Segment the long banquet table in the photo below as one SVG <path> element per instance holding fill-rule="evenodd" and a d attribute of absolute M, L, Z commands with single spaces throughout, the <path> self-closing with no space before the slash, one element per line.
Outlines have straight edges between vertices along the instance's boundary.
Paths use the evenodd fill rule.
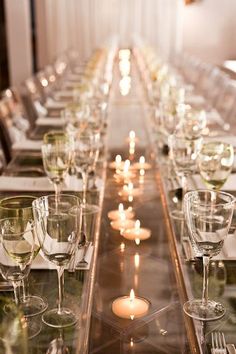
<path fill-rule="evenodd" d="M 100 190 L 94 190 L 89 193 L 90 201 L 100 205 L 101 210 L 93 243 L 94 251 L 89 270 L 78 270 L 74 273 L 66 272 L 64 300 L 79 316 L 78 324 L 74 327 L 59 331 L 42 324 L 41 332 L 28 342 L 28 353 L 48 353 L 58 339 L 62 340 L 65 352 L 82 354 L 89 353 L 105 354 L 110 353 L 208 353 L 210 349 L 210 335 L 213 330 L 224 330 L 228 341 L 236 344 L 235 334 L 235 306 L 234 291 L 236 282 L 235 277 L 235 261 L 211 261 L 210 295 L 226 303 L 228 310 L 225 316 L 220 320 L 209 323 L 194 322 L 183 313 L 182 304 L 189 297 L 200 296 L 202 279 L 201 261 L 187 256 L 183 249 L 180 238 L 182 224 L 171 220 L 168 212 L 172 208 L 170 195 L 171 189 L 164 158 L 156 155 L 156 148 L 150 121 L 154 108 L 148 104 L 145 93 L 135 62 L 132 60 L 131 81 L 131 89 L 128 95 L 122 96 L 120 92 L 120 75 L 116 64 L 114 71 L 114 78 L 110 95 L 107 146 L 105 156 L 108 163 L 102 161 L 98 172 L 103 183 Z M 109 168 L 109 162 L 114 161 L 116 154 L 121 154 L 123 159 L 129 158 L 133 163 L 143 154 L 152 168 L 145 171 L 145 177 L 138 175 L 132 181 L 139 194 L 130 202 L 120 195 L 123 186 L 122 182 L 114 178 L 114 170 Z M 107 213 L 116 208 L 121 201 L 127 207 L 132 206 L 135 213 L 135 219 L 139 219 L 142 226 L 151 230 L 151 237 L 139 244 L 124 238 L 119 231 L 112 229 Z M 148 312 L 140 318 L 121 319 L 112 312 L 112 303 L 117 297 L 129 295 L 131 289 L 135 290 L 135 295 L 146 299 L 149 304 Z M 48 298 L 49 306 L 53 305 L 57 296 L 56 274 L 53 270 L 32 269 L 30 275 L 30 291 Z M 5 173 L 11 176 L 19 166 L 36 166 L 40 169 L 42 165 L 40 154 L 34 153 L 17 153 Z M 130 155 L 127 139 L 131 130 L 136 132 L 135 154 Z M 2 191 L 0 186 L 1 197 L 14 194 L 23 194 L 18 191 Z M 12 292 L 2 291 L 7 298 Z M 35 320 L 41 322 L 40 315 Z"/>

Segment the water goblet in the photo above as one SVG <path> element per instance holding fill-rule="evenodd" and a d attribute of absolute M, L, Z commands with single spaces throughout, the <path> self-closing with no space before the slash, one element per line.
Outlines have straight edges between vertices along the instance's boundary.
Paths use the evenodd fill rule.
<path fill-rule="evenodd" d="M 75 164 L 77 172 L 82 174 L 83 184 L 83 204 L 86 205 L 86 196 L 88 180 L 88 176 L 91 171 L 94 171 L 96 162 L 97 162 L 99 153 L 100 137 L 100 133 L 89 131 L 84 134 L 79 135 L 78 139 L 75 142 Z"/>
<path fill-rule="evenodd" d="M 202 141 L 201 138 L 191 140 L 180 134 L 174 134 L 169 137 L 170 153 L 170 158 L 172 159 L 173 163 L 174 170 L 177 176 L 181 179 L 182 195 L 182 201 L 188 187 L 187 182 L 188 178 L 194 171 L 196 167 L 196 163 L 197 157 L 199 153 Z M 171 215 L 174 218 L 178 220 L 184 220 L 183 201 L 182 203 L 182 210 L 172 210 Z"/>
<path fill-rule="evenodd" d="M 231 195 L 227 193 L 207 190 L 197 190 L 193 191 L 187 192 L 184 198 L 184 207 L 189 235 L 192 246 L 198 257 L 202 257 L 203 261 L 203 286 L 202 299 L 196 299 L 188 301 L 184 304 L 183 308 L 186 314 L 195 319 L 204 321 L 215 320 L 222 317 L 225 313 L 225 309 L 222 304 L 213 300 L 209 300 L 208 295 L 208 274 L 210 258 L 219 254 L 223 246 L 225 238 L 227 237 L 233 214 L 235 202 L 235 198 Z"/>
<path fill-rule="evenodd" d="M 50 180 L 54 183 L 55 193 L 59 197 L 61 190 L 61 186 L 67 176 L 72 159 L 73 155 L 73 142 L 72 138 L 68 135 L 64 133 L 55 133 L 53 134 L 52 133 L 44 135 L 44 143 L 42 146 L 42 155 L 44 168 Z"/>
<path fill-rule="evenodd" d="M 232 170 L 233 165 L 234 161 L 234 150 L 231 144 L 218 141 L 208 142 L 203 144 L 198 157 L 198 165 L 200 174 L 202 178 L 205 183 L 210 189 L 219 191 L 226 181 Z"/>
<path fill-rule="evenodd" d="M 33 216 L 32 203 L 37 197 L 26 195 L 19 195 L 17 196 L 9 197 L 5 198 L 0 201 L 0 219 L 11 217 L 17 217 L 28 218 L 33 220 Z M 21 309 L 25 317 L 29 317 L 37 315 L 45 311 L 48 305 L 46 301 L 38 296 L 28 294 L 27 277 L 22 279 L 23 292 L 23 296 L 21 300 Z M 36 239 L 34 243 L 34 251 L 33 258 L 36 257 L 40 249 L 40 247 Z"/>
<path fill-rule="evenodd" d="M 45 311 L 42 317 L 43 322 L 49 326 L 57 328 L 67 327 L 76 323 L 77 319 L 75 315 L 70 309 L 62 307 L 63 281 L 63 275 L 65 267 L 69 264 L 73 256 L 78 245 L 78 241 L 80 232 L 81 214 L 80 200 L 76 196 L 61 194 L 60 199 L 55 195 L 44 196 L 35 200 L 33 203 L 33 207 L 34 217 L 41 227 L 37 234 L 41 249 L 46 259 L 53 263 L 56 266 L 58 278 L 58 292 L 59 296 L 58 303 L 58 308 Z"/>

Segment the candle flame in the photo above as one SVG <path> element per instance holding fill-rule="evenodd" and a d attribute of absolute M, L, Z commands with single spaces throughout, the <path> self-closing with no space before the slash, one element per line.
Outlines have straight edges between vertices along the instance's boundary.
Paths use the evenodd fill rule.
<path fill-rule="evenodd" d="M 133 183 L 131 182 L 129 182 L 127 187 L 130 194 L 132 192 L 133 188 Z"/>
<path fill-rule="evenodd" d="M 128 196 L 128 201 L 131 202 L 133 202 L 133 196 L 131 195 Z"/>
<path fill-rule="evenodd" d="M 130 341 L 130 345 L 132 348 L 134 344 L 133 339 L 132 337 Z"/>
<path fill-rule="evenodd" d="M 139 231 L 140 229 L 140 224 L 141 226 L 140 221 L 141 220 L 136 220 L 135 223 L 135 231 Z"/>
<path fill-rule="evenodd" d="M 132 212 L 133 209 L 130 205 L 128 208 L 128 211 Z"/>
<path fill-rule="evenodd" d="M 120 245 L 120 249 L 122 253 L 124 252 L 125 248 L 125 244 L 122 242 Z"/>
<path fill-rule="evenodd" d="M 135 240 L 136 245 L 139 245 L 140 244 L 140 240 L 141 239 L 137 238 Z"/>
<path fill-rule="evenodd" d="M 120 218 L 121 222 L 124 222 L 126 220 L 126 216 L 125 212 L 121 212 L 120 214 Z"/>
<path fill-rule="evenodd" d="M 125 160 L 124 167 L 124 173 L 127 173 L 130 167 L 130 160 Z"/>
<path fill-rule="evenodd" d="M 144 164 L 145 162 L 145 157 L 143 156 L 141 156 L 139 160 L 140 165 L 141 164 Z"/>
<path fill-rule="evenodd" d="M 134 319 L 134 315 L 130 315 L 130 319 L 133 320 Z"/>
<path fill-rule="evenodd" d="M 134 259 L 135 267 L 138 268 L 140 263 L 140 257 L 138 253 L 136 253 L 134 257 Z"/>
<path fill-rule="evenodd" d="M 118 207 L 119 214 L 120 212 L 121 214 L 124 210 L 124 207 L 122 203 L 120 203 Z"/>
<path fill-rule="evenodd" d="M 135 132 L 133 130 L 129 132 L 129 136 L 130 140 L 134 140 L 136 135 L 135 136 Z"/>
<path fill-rule="evenodd" d="M 133 301 L 135 298 L 135 294 L 133 289 L 131 289 L 130 294 L 130 301 Z"/>
<path fill-rule="evenodd" d="M 120 164 L 122 160 L 121 155 L 116 155 L 116 156 L 115 160 L 116 164 Z"/>

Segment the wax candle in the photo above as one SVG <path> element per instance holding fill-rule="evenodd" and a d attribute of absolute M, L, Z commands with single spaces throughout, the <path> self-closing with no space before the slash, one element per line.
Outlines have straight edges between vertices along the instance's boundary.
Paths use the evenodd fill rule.
<path fill-rule="evenodd" d="M 122 190 L 119 193 L 120 196 L 125 197 L 129 200 L 128 201 L 132 202 L 134 197 L 137 196 L 139 196 L 141 194 L 141 190 L 139 188 L 135 188 L 133 187 L 133 183 L 129 182 L 128 185 L 124 185 Z"/>
<path fill-rule="evenodd" d="M 146 315 L 149 309 L 149 304 L 148 300 L 145 299 L 140 297 L 135 296 L 134 290 L 132 288 L 129 296 L 125 296 L 119 297 L 113 301 L 112 306 L 112 310 L 115 315 L 121 318 L 125 319 L 129 319 L 133 320 L 133 319 L 142 317 Z"/>
<path fill-rule="evenodd" d="M 135 173 L 130 171 L 130 160 L 126 159 L 123 166 L 123 170 L 116 170 L 116 175 L 115 173 L 114 177 L 118 182 L 123 181 L 130 181 L 128 180 L 135 177 Z"/>
<path fill-rule="evenodd" d="M 109 165 L 109 166 L 111 169 L 122 170 L 124 166 L 124 161 L 122 161 L 122 159 L 121 155 L 116 155 L 115 160 L 116 161 L 112 161 Z"/>
<path fill-rule="evenodd" d="M 127 219 L 132 219 L 134 217 L 134 213 L 132 207 L 128 207 L 127 209 L 124 209 L 124 206 L 121 202 L 118 207 L 118 210 L 112 210 L 108 212 L 108 218 L 111 220 L 115 220 L 120 219 L 122 218 L 122 214 L 126 214 L 125 215 Z"/>
<path fill-rule="evenodd" d="M 145 240 L 151 237 L 151 230 L 146 228 L 141 228 L 140 225 L 140 221 L 138 220 L 136 220 L 134 228 L 128 228 L 122 231 L 122 236 L 129 240 L 135 240 L 133 241 L 139 240 L 138 244 L 141 242 L 139 241 Z"/>
<path fill-rule="evenodd" d="M 112 221 L 111 224 L 112 228 L 116 230 L 122 231 L 128 228 L 133 228 L 135 224 L 135 222 L 133 220 L 127 219 L 125 214 L 123 212 L 120 219 Z"/>
<path fill-rule="evenodd" d="M 151 168 L 151 164 L 150 164 L 145 161 L 145 157 L 143 156 L 142 156 L 139 158 L 139 162 L 133 164 L 131 168 L 134 169 L 141 169 L 146 170 Z"/>

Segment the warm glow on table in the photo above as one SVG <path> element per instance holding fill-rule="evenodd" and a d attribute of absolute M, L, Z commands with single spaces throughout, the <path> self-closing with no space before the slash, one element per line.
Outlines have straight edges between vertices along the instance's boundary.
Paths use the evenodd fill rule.
<path fill-rule="evenodd" d="M 139 160 L 139 162 L 135 163 L 130 167 L 133 169 L 140 169 L 138 170 L 142 169 L 144 170 L 151 169 L 151 164 L 150 164 L 145 161 L 145 157 L 143 156 L 141 156 Z"/>
<path fill-rule="evenodd" d="M 138 240 L 139 241 L 135 243 L 139 244 L 141 240 L 142 241 L 147 239 L 151 237 L 151 230 L 146 228 L 141 228 L 140 225 L 140 221 L 138 220 L 136 220 L 134 228 L 127 228 L 126 230 L 122 231 L 122 236 L 129 240 L 134 240 L 134 241 Z"/>
<path fill-rule="evenodd" d="M 125 214 L 126 219 L 132 219 L 134 217 L 134 213 L 132 209 L 132 207 L 130 207 L 126 209 L 124 209 L 124 206 L 121 202 L 118 207 L 118 210 L 112 210 L 109 212 L 108 213 L 108 217 L 111 221 L 112 220 L 122 219 L 122 215 Z"/>
<path fill-rule="evenodd" d="M 127 219 L 125 213 L 121 214 L 121 218 L 117 220 L 112 221 L 111 223 L 111 227 L 116 230 L 122 231 L 128 228 L 130 228 L 134 227 L 135 223 L 133 220 Z"/>
<path fill-rule="evenodd" d="M 140 297 L 136 297 L 133 289 L 131 289 L 130 294 L 129 296 L 125 296 L 119 297 L 113 301 L 112 306 L 112 310 L 115 315 L 121 318 L 134 320 L 133 319 L 142 317 L 146 315 L 149 309 L 149 302 L 145 299 Z"/>
<path fill-rule="evenodd" d="M 122 170 L 124 167 L 124 161 L 122 161 L 122 159 L 121 155 L 116 155 L 115 161 L 110 162 L 109 166 L 111 169 Z"/>

